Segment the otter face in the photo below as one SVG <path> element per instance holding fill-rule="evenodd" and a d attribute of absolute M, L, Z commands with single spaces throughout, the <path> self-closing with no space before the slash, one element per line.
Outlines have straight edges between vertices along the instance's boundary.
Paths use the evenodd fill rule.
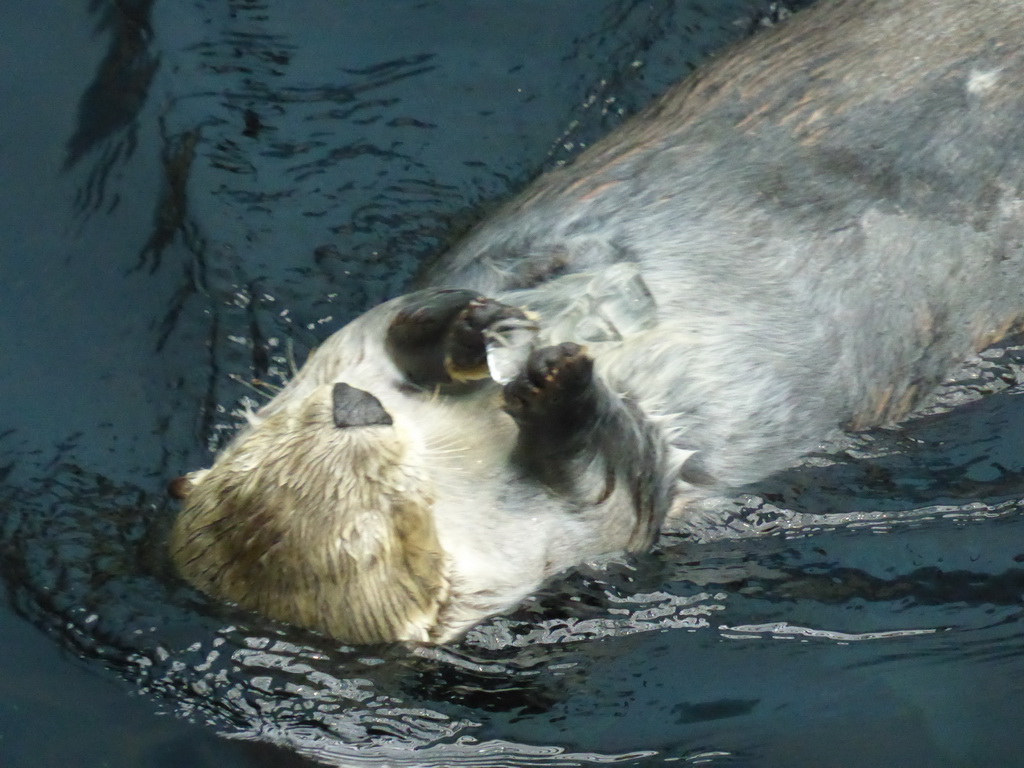
<path fill-rule="evenodd" d="M 426 640 L 448 591 L 442 555 L 432 520 L 433 492 L 409 437 L 373 394 L 340 381 L 315 387 L 303 397 L 289 399 L 237 437 L 210 469 L 188 475 L 184 508 L 172 533 L 172 555 L 182 575 L 201 590 L 280 620 L 318 630 L 345 641 Z"/>
<path fill-rule="evenodd" d="M 660 435 L 639 410 L 601 382 L 585 349 L 574 343 L 534 348 L 538 327 L 526 312 L 468 291 L 431 290 L 396 299 L 367 313 L 329 338 L 296 376 L 224 450 L 209 470 L 193 473 L 175 487 L 186 502 L 172 534 L 172 556 L 184 578 L 203 591 L 267 615 L 351 642 L 448 640 L 488 615 L 508 609 L 552 574 L 594 555 L 649 546 L 669 504 L 665 452 Z"/>

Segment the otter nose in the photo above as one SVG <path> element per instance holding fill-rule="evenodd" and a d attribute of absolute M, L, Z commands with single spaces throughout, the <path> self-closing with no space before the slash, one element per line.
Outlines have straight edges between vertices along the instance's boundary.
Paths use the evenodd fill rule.
<path fill-rule="evenodd" d="M 333 404 L 333 419 L 336 427 L 342 428 L 381 425 L 385 426 L 393 423 L 392 419 L 383 407 L 377 398 L 368 392 L 358 389 L 344 383 L 336 383 L 333 388 L 332 396 Z"/>

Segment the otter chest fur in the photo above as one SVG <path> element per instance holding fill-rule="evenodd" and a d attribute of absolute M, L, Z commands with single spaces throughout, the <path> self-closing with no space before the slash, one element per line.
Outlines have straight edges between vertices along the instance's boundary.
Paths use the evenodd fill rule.
<path fill-rule="evenodd" d="M 421 276 L 420 290 L 378 306 L 331 336 L 294 378 L 206 469 L 190 474 L 170 546 L 181 575 L 206 593 L 349 642 L 449 640 L 488 615 L 507 610 L 557 572 L 597 556 L 649 549 L 667 516 L 684 515 L 693 500 L 762 478 L 791 464 L 838 429 L 868 427 L 904 417 L 959 361 L 1017 327 L 1024 305 L 1024 0 L 994 0 L 978 6 L 956 0 L 838 0 L 815 7 L 731 50 L 566 167 L 543 177 Z"/>

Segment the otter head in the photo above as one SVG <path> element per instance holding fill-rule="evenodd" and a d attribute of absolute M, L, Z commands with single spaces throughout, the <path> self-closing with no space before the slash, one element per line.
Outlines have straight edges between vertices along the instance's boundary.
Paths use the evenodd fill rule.
<path fill-rule="evenodd" d="M 207 594 L 232 601 L 270 617 L 323 632 L 346 642 L 361 643 L 395 640 L 427 640 L 448 593 L 443 558 L 432 519 L 433 491 L 415 456 L 410 439 L 375 396 L 344 382 L 308 387 L 300 398 L 291 398 L 259 417 L 227 447 L 210 469 L 188 474 L 171 489 L 185 500 L 172 534 L 171 554 L 183 577 Z"/>

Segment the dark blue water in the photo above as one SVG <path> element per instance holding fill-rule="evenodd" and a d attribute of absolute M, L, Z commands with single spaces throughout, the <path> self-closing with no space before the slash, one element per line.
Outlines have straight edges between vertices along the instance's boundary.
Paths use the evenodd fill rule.
<path fill-rule="evenodd" d="M 5 3 L 0 10 L 0 393 L 0 570 L 6 598 L 0 609 L 0 762 L 1 766 L 299 766 L 316 759 L 337 765 L 578 765 L 592 763 L 740 766 L 1022 766 L 1024 538 L 1024 348 L 1011 342 L 967 367 L 925 414 L 902 427 L 827 446 L 803 466 L 733 499 L 716 500 L 688 529 L 667 536 L 654 554 L 577 573 L 448 648 L 352 649 L 210 603 L 178 583 L 165 565 L 161 538 L 174 511 L 162 492 L 168 478 L 203 464 L 235 425 L 253 380 L 276 382 L 320 340 L 358 312 L 401 290 L 419 265 L 539 171 L 569 159 L 720 46 L 757 26 L 771 4 L 754 0 L 695 2 L 600 0 L 439 0 L 431 2 L 91 0 L 78 3 Z"/>

